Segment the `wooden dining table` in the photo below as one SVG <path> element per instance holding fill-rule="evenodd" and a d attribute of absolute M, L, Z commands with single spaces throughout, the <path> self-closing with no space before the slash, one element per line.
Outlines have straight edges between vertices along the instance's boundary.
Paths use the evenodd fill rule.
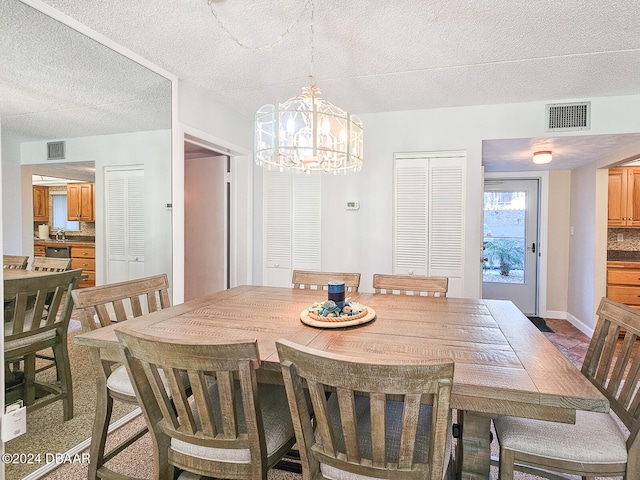
<path fill-rule="evenodd" d="M 570 423 L 575 421 L 576 410 L 608 412 L 609 402 L 553 344 L 509 301 L 460 298 L 388 295 L 353 292 L 350 299 L 376 312 L 375 318 L 368 323 L 341 328 L 318 328 L 301 323 L 301 313 L 314 302 L 327 300 L 325 291 L 255 286 L 238 286 L 119 324 L 76 335 L 76 344 L 99 348 L 101 358 L 122 362 L 122 348 L 113 332 L 122 327 L 165 339 L 190 342 L 229 342 L 258 339 L 264 381 L 277 381 L 281 370 L 274 342 L 282 338 L 323 351 L 360 357 L 365 361 L 391 360 L 401 362 L 427 359 L 448 359 L 456 361 L 451 405 L 457 412 L 457 422 L 461 428 L 455 455 L 458 479 L 488 479 L 490 466 L 490 435 L 491 418 L 503 414 Z"/>

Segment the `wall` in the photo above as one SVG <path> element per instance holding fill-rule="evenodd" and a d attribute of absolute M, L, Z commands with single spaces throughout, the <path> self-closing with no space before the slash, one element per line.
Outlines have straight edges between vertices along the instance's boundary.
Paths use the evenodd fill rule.
<path fill-rule="evenodd" d="M 549 318 L 566 318 L 568 295 L 567 287 L 569 278 L 568 263 L 569 254 L 570 222 L 571 170 L 550 170 L 549 175 L 549 192 L 548 205 L 553 206 L 549 210 L 548 220 L 547 255 L 547 297 L 546 304 Z"/>
<path fill-rule="evenodd" d="M 2 239 L 3 249 L 3 253 L 8 254 L 23 255 L 23 247 L 22 236 L 18 233 L 21 232 L 24 217 L 23 212 L 31 214 L 26 217 L 32 224 L 33 216 L 32 208 L 31 210 L 24 208 L 21 201 L 21 192 L 22 184 L 20 160 L 20 147 L 18 143 L 10 143 L 5 141 L 2 145 L 2 161 L 1 165 L 2 175 L 2 194 L 3 200 L 2 215 L 3 235 Z"/>
<path fill-rule="evenodd" d="M 633 251 L 640 251 L 640 229 L 634 228 L 608 228 L 607 243 L 607 250 Z M 618 234 L 622 234 L 622 241 L 618 241 L 617 236 Z"/>
<path fill-rule="evenodd" d="M 595 312 L 601 298 L 606 295 L 607 208 L 608 200 L 607 194 L 608 172 L 605 168 L 623 163 L 629 159 L 640 154 L 640 142 L 639 142 L 582 167 L 572 170 L 571 185 L 571 217 L 570 224 L 573 229 L 573 234 L 570 238 L 568 301 L 567 311 L 569 320 L 587 334 L 591 334 L 595 324 Z M 640 119 L 635 119 L 636 127 L 640 132 Z"/>
<path fill-rule="evenodd" d="M 383 113 L 360 114 L 365 130 L 365 163 L 362 171 L 355 175 L 323 178 L 322 220 L 327 229 L 336 229 L 340 233 L 323 235 L 322 250 L 323 270 L 359 271 L 362 275 L 361 286 L 363 291 L 371 291 L 372 274 L 391 272 L 392 232 L 392 194 L 393 154 L 397 152 L 463 150 L 467 151 L 464 266 L 464 275 L 458 285 L 453 285 L 455 294 L 467 297 L 479 297 L 481 290 L 481 265 L 478 252 L 482 243 L 481 209 L 482 201 L 482 140 L 607 134 L 640 132 L 640 96 L 590 98 L 592 110 L 590 131 L 546 132 L 544 125 L 545 102 L 536 102 Z M 595 173 L 591 168 L 589 175 L 560 173 L 553 181 L 554 198 L 567 202 L 567 188 L 571 189 L 569 209 L 560 211 L 550 202 L 555 218 L 550 219 L 551 225 L 560 225 L 570 217 L 573 226 L 579 229 L 569 242 L 566 223 L 559 232 L 549 232 L 550 239 L 563 245 L 565 258 L 548 263 L 547 279 L 557 288 L 549 299 L 552 308 L 564 311 L 590 326 L 593 315 L 595 261 L 595 194 L 596 190 Z M 254 241 L 256 245 L 253 267 L 255 279 L 260 278 L 261 260 L 258 246 L 262 238 L 260 192 L 261 172 L 255 171 L 254 182 L 258 187 L 254 204 Z M 357 212 L 345 211 L 344 204 L 350 200 L 360 200 L 361 208 Z M 566 279 L 571 287 L 561 285 Z"/>

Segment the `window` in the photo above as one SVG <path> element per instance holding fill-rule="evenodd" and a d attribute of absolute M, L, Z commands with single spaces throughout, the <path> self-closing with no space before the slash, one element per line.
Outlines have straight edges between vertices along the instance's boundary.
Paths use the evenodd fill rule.
<path fill-rule="evenodd" d="M 65 192 L 60 194 L 52 194 L 53 211 L 52 216 L 54 230 L 61 229 L 68 231 L 79 231 L 80 229 L 78 221 L 67 221 L 67 196 Z"/>

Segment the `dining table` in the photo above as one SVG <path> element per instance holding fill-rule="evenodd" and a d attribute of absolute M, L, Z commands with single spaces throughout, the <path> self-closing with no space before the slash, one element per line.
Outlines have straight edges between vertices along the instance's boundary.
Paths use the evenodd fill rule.
<path fill-rule="evenodd" d="M 575 422 L 576 410 L 609 412 L 609 402 L 581 373 L 526 317 L 512 302 L 503 300 L 397 295 L 352 292 L 349 301 L 360 305 L 376 316 L 346 328 L 337 322 L 318 327 L 303 322 L 307 310 L 313 303 L 327 301 L 327 291 L 245 285 L 218 292 L 124 322 L 77 335 L 74 343 L 99 349 L 102 358 L 122 362 L 124 348 L 118 343 L 115 330 L 122 328 L 177 342 L 212 343 L 257 340 L 261 361 L 261 381 L 278 381 L 281 372 L 275 341 L 283 338 L 322 351 L 359 357 L 364 361 L 386 361 L 409 362 L 427 359 L 446 359 L 456 362 L 450 407 L 456 410 L 458 432 L 455 453 L 456 477 L 466 479 L 488 479 L 490 474 L 491 419 L 501 414 L 569 423 Z"/>

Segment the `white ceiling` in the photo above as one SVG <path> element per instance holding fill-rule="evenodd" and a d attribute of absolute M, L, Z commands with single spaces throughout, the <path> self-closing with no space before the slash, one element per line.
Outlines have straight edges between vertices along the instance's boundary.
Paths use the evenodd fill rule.
<path fill-rule="evenodd" d="M 581 0 L 537 0 L 533 3 L 508 0 L 449 0 L 365 2 L 361 0 L 314 0 L 315 34 L 313 75 L 327 100 L 353 113 L 363 113 L 514 102 L 579 100 L 605 96 L 640 94 L 640 5 L 637 0 L 613 0 L 585 2 Z M 228 36 L 213 16 L 206 0 L 111 0 L 107 2 L 82 2 L 75 0 L 46 0 L 47 4 L 104 35 L 173 74 L 208 91 L 211 99 L 250 118 L 262 104 L 280 102 L 298 94 L 311 70 L 310 11 L 305 0 L 219 0 L 212 3 L 219 19 L 241 43 L 262 47 L 280 37 L 292 23 L 301 18 L 275 47 L 257 53 L 242 47 Z M 30 32 L 31 23 L 17 0 L 3 0 L 0 10 L 1 66 L 14 64 L 11 51 L 17 52 L 19 65 L 27 58 L 46 65 L 54 52 L 56 60 L 42 73 L 0 73 L 0 89 L 11 88 L 15 103 L 0 100 L 3 128 L 8 114 L 17 125 L 24 109 L 30 113 L 48 108 L 38 82 L 43 79 L 54 85 L 60 101 L 48 124 L 67 112 L 73 124 L 75 107 L 97 103 L 112 106 L 115 119 L 121 105 L 128 103 L 142 113 L 137 122 L 149 122 L 157 111 L 166 113 L 166 88 L 114 55 L 107 61 L 94 62 L 90 42 L 63 42 L 52 50 L 43 51 L 52 37 L 47 28 Z M 607 138 L 578 136 L 545 139 L 554 149 L 552 168 L 569 168 L 595 159 L 602 150 L 638 141 L 640 137 L 614 136 Z M 484 141 L 483 154 L 486 170 L 531 169 L 530 152 L 542 139 Z M 132 67 L 135 83 L 112 81 L 114 74 L 119 78 Z M 25 123 L 12 130 L 25 133 L 37 127 Z M 116 126 L 123 128 L 128 121 L 123 114 Z M 86 127 L 90 122 L 85 116 L 81 121 Z"/>

